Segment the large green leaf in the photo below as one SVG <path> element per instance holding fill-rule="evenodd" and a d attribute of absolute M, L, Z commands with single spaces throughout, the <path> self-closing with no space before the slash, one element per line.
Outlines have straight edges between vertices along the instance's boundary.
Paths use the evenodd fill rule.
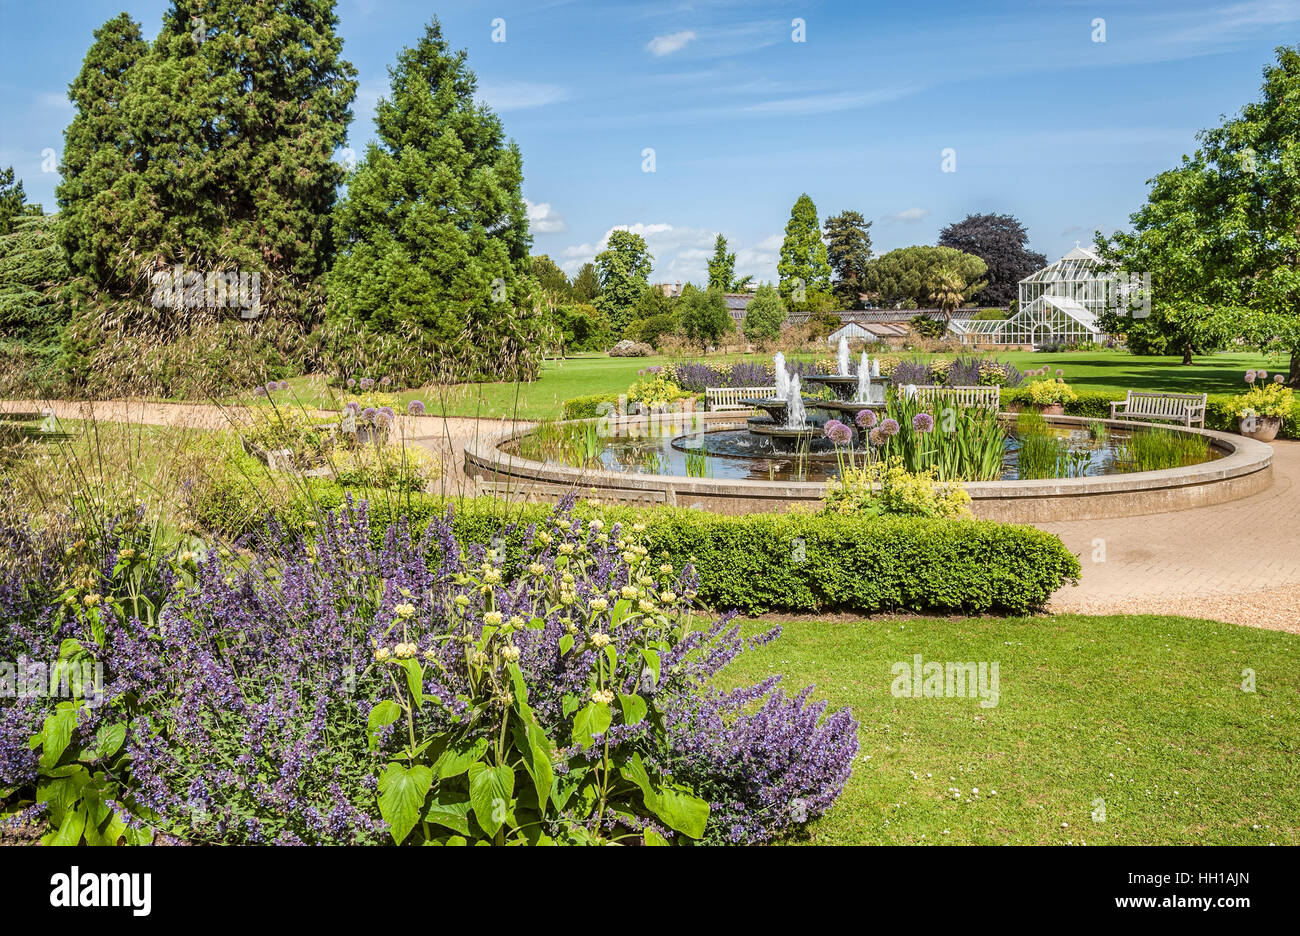
<path fill-rule="evenodd" d="M 619 693 L 618 697 L 622 711 L 625 725 L 634 725 L 643 720 L 647 711 L 647 703 L 639 694 L 627 694 Z"/>
<path fill-rule="evenodd" d="M 86 815 L 83 809 L 79 808 L 67 813 L 63 821 L 55 832 L 48 834 L 42 838 L 42 844 L 49 846 L 62 846 L 66 847 L 75 846 L 79 844 L 86 827 Z"/>
<path fill-rule="evenodd" d="M 480 737 L 471 741 L 462 738 L 445 750 L 435 763 L 439 779 L 450 779 L 464 773 L 487 752 L 488 740 Z"/>
<path fill-rule="evenodd" d="M 660 788 L 652 781 L 638 753 L 626 764 L 619 769 L 622 775 L 641 789 L 646 807 L 672 829 L 697 840 L 703 835 L 709 815 L 709 803 L 686 792 L 669 788 Z"/>
<path fill-rule="evenodd" d="M 495 835 L 510 815 L 514 786 L 514 772 L 506 765 L 489 766 L 482 763 L 475 763 L 469 767 L 470 799 L 475 816 L 480 826 L 490 835 Z"/>
<path fill-rule="evenodd" d="M 49 775 L 50 779 L 42 778 L 37 782 L 36 803 L 46 803 L 51 824 L 57 827 L 62 825 L 67 814 L 80 799 L 84 788 L 90 781 L 90 773 L 78 763 L 52 769 Z"/>
<path fill-rule="evenodd" d="M 470 834 L 468 818 L 471 808 L 471 803 L 467 794 L 462 790 L 447 790 L 439 789 L 432 798 L 424 816 L 424 820 L 441 825 L 466 836 Z"/>
<path fill-rule="evenodd" d="M 530 717 L 525 723 L 516 722 L 513 727 L 516 746 L 523 755 L 524 766 L 533 780 L 540 809 L 545 811 L 544 807 L 549 798 L 554 780 L 554 772 L 551 760 L 553 750 L 550 740 L 543 729 Z"/>
<path fill-rule="evenodd" d="M 406 676 L 409 690 L 414 699 L 414 703 L 417 708 L 422 705 L 424 700 L 423 691 L 423 669 L 417 660 L 409 658 L 400 661 L 399 665 L 404 669 Z"/>
<path fill-rule="evenodd" d="M 97 731 L 93 746 L 84 750 L 81 754 L 79 760 L 86 762 L 113 757 L 122 746 L 125 740 L 126 728 L 125 723 L 117 723 L 112 725 L 101 725 Z"/>
<path fill-rule="evenodd" d="M 77 703 L 63 702 L 58 704 L 55 711 L 45 719 L 42 731 L 42 753 L 39 764 L 42 770 L 48 770 L 56 764 L 66 749 L 77 723 Z"/>
<path fill-rule="evenodd" d="M 429 767 L 419 765 L 409 768 L 397 763 L 390 763 L 379 778 L 379 806 L 381 814 L 390 827 L 390 832 L 398 845 L 405 840 L 420 817 L 424 801 L 433 783 L 433 774 Z"/>
<path fill-rule="evenodd" d="M 368 744 L 371 751 L 375 750 L 378 745 L 378 729 L 394 723 L 402 715 L 402 709 L 396 702 L 389 700 L 378 702 L 372 709 L 369 714 L 367 726 Z"/>
<path fill-rule="evenodd" d="M 593 736 L 605 732 L 612 722 L 612 713 L 609 706 L 604 703 L 590 702 L 574 717 L 573 730 L 573 737 L 576 742 L 585 746 L 590 746 L 593 742 Z"/>

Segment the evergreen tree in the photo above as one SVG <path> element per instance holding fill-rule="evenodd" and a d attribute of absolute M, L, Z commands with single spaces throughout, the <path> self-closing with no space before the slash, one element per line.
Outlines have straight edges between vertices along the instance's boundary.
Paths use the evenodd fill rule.
<path fill-rule="evenodd" d="M 566 273 L 546 255 L 539 255 L 531 258 L 531 272 L 536 279 L 544 297 L 552 305 L 573 299 L 572 287 Z"/>
<path fill-rule="evenodd" d="M 26 215 L 13 219 L 8 232 L 0 236 L 0 339 L 26 342 L 51 343 L 56 337 L 64 311 L 52 291 L 70 275 L 63 251 L 54 233 L 53 216 Z"/>
<path fill-rule="evenodd" d="M 349 180 L 347 197 L 336 210 L 340 256 L 329 278 L 331 321 L 342 334 L 353 322 L 370 335 L 393 340 L 382 356 L 386 372 L 413 384 L 439 376 L 486 375 L 530 379 L 537 373 L 541 318 L 536 305 L 528 251 L 531 242 L 522 192 L 522 162 L 518 146 L 507 139 L 500 118 L 474 101 L 477 80 L 466 64 L 465 51 L 451 51 L 435 18 L 414 47 L 403 49 L 390 73 L 391 93 L 379 102 L 376 120 L 377 136 Z M 341 359 L 341 371 L 356 365 Z"/>
<path fill-rule="evenodd" d="M 775 339 L 780 335 L 782 327 L 787 317 L 785 308 L 778 291 L 771 284 L 764 283 L 758 289 L 746 309 L 743 324 L 743 332 L 747 339 L 755 342 Z"/>
<path fill-rule="evenodd" d="M 828 260 L 827 248 L 822 238 L 816 207 L 811 198 L 805 192 L 796 200 L 786 227 L 778 264 L 780 294 L 790 309 L 801 311 L 810 310 L 820 305 L 822 296 L 830 292 L 831 270 Z"/>
<path fill-rule="evenodd" d="M 0 236 L 9 234 L 13 230 L 14 220 L 25 215 L 41 215 L 40 206 L 28 204 L 21 180 L 16 180 L 14 169 L 11 166 L 0 171 Z"/>
<path fill-rule="evenodd" d="M 123 130 L 129 71 L 147 55 L 149 49 L 138 24 L 124 12 L 94 31 L 94 40 L 68 93 L 76 112 L 65 132 L 61 180 L 55 192 L 59 207 L 59 233 L 73 271 L 88 276 L 95 283 L 108 282 L 113 261 L 117 260 L 123 238 L 120 229 L 128 225 L 129 185 L 118 187 L 118 180 L 133 175 L 137 157 L 131 135 Z"/>
<path fill-rule="evenodd" d="M 857 309 L 860 303 L 859 296 L 866 267 L 872 256 L 872 247 L 869 229 L 871 224 L 857 211 L 847 210 L 826 219 L 824 228 L 827 245 L 827 255 L 834 277 L 834 292 L 841 306 L 846 309 Z"/>
<path fill-rule="evenodd" d="M 725 292 L 732 288 L 734 278 L 736 254 L 727 252 L 727 239 L 720 233 L 716 235 L 714 253 L 708 264 L 708 271 L 709 277 L 708 288 L 715 289 Z"/>
<path fill-rule="evenodd" d="M 572 279 L 572 290 L 574 299 L 581 303 L 592 303 L 598 295 L 600 290 L 599 279 L 595 264 L 591 262 L 586 262 Z"/>
<path fill-rule="evenodd" d="M 868 265 L 864 277 L 865 288 L 879 302 L 904 308 L 916 308 L 929 306 L 940 287 L 946 294 L 952 291 L 957 280 L 962 301 L 969 300 L 982 288 L 986 267 L 981 259 L 948 247 L 922 246 L 898 248 L 872 260 Z"/>
<path fill-rule="evenodd" d="M 599 277 L 600 291 L 594 303 L 609 317 L 614 336 L 621 337 L 632 318 L 633 312 L 648 285 L 648 277 L 652 268 L 653 258 L 644 239 L 638 234 L 624 230 L 615 230 L 610 233 L 606 248 L 594 259 Z"/>

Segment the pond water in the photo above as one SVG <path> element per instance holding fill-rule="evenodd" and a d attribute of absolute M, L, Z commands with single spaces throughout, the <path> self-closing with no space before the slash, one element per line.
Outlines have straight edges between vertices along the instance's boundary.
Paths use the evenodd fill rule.
<path fill-rule="evenodd" d="M 823 481 L 838 477 L 842 461 L 831 444 L 819 432 L 799 450 L 788 440 L 775 440 L 749 432 L 743 423 L 705 432 L 662 431 L 635 438 L 594 438 L 577 427 L 566 437 L 557 425 L 504 446 L 512 454 L 551 465 L 597 468 L 614 472 L 708 478 L 725 480 Z M 1087 429 L 1053 426 L 1046 433 L 1058 443 L 1059 457 L 1051 477 L 1099 476 L 1162 467 L 1136 463 L 1127 433 L 1116 431 L 1095 434 Z M 1011 428 L 1005 442 L 1000 479 L 1020 480 L 1021 439 Z M 1212 460 L 1223 455 L 1211 445 L 1184 463 Z M 1031 477 L 1045 477 L 1041 471 Z M 862 464 L 860 453 L 855 462 Z"/>

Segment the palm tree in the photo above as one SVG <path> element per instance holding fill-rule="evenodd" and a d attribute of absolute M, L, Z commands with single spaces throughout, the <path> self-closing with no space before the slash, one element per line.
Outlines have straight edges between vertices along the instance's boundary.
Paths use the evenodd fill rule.
<path fill-rule="evenodd" d="M 943 311 L 946 324 L 950 324 L 953 311 L 960 307 L 966 296 L 967 284 L 962 274 L 949 268 L 941 268 L 935 272 L 931 281 L 930 299 L 937 307 Z"/>

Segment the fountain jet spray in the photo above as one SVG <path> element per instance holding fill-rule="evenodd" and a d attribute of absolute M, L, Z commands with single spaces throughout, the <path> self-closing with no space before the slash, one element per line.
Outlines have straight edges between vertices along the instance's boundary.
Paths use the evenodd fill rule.
<path fill-rule="evenodd" d="M 838 376 L 850 376 L 849 365 L 849 350 L 847 337 L 842 335 L 839 340 L 838 347 Z"/>
<path fill-rule="evenodd" d="M 787 397 L 787 428 L 794 429 L 800 429 L 805 428 L 806 414 L 800 391 L 800 377 L 796 372 L 790 379 Z"/>
<path fill-rule="evenodd" d="M 856 402 L 866 403 L 871 401 L 871 363 L 867 352 L 863 350 L 860 361 L 858 372 L 858 384 Z"/>
<path fill-rule="evenodd" d="M 774 395 L 776 399 L 786 400 L 789 390 L 789 376 L 786 370 L 785 363 L 785 358 L 783 352 L 777 352 L 774 356 L 775 390 Z"/>

